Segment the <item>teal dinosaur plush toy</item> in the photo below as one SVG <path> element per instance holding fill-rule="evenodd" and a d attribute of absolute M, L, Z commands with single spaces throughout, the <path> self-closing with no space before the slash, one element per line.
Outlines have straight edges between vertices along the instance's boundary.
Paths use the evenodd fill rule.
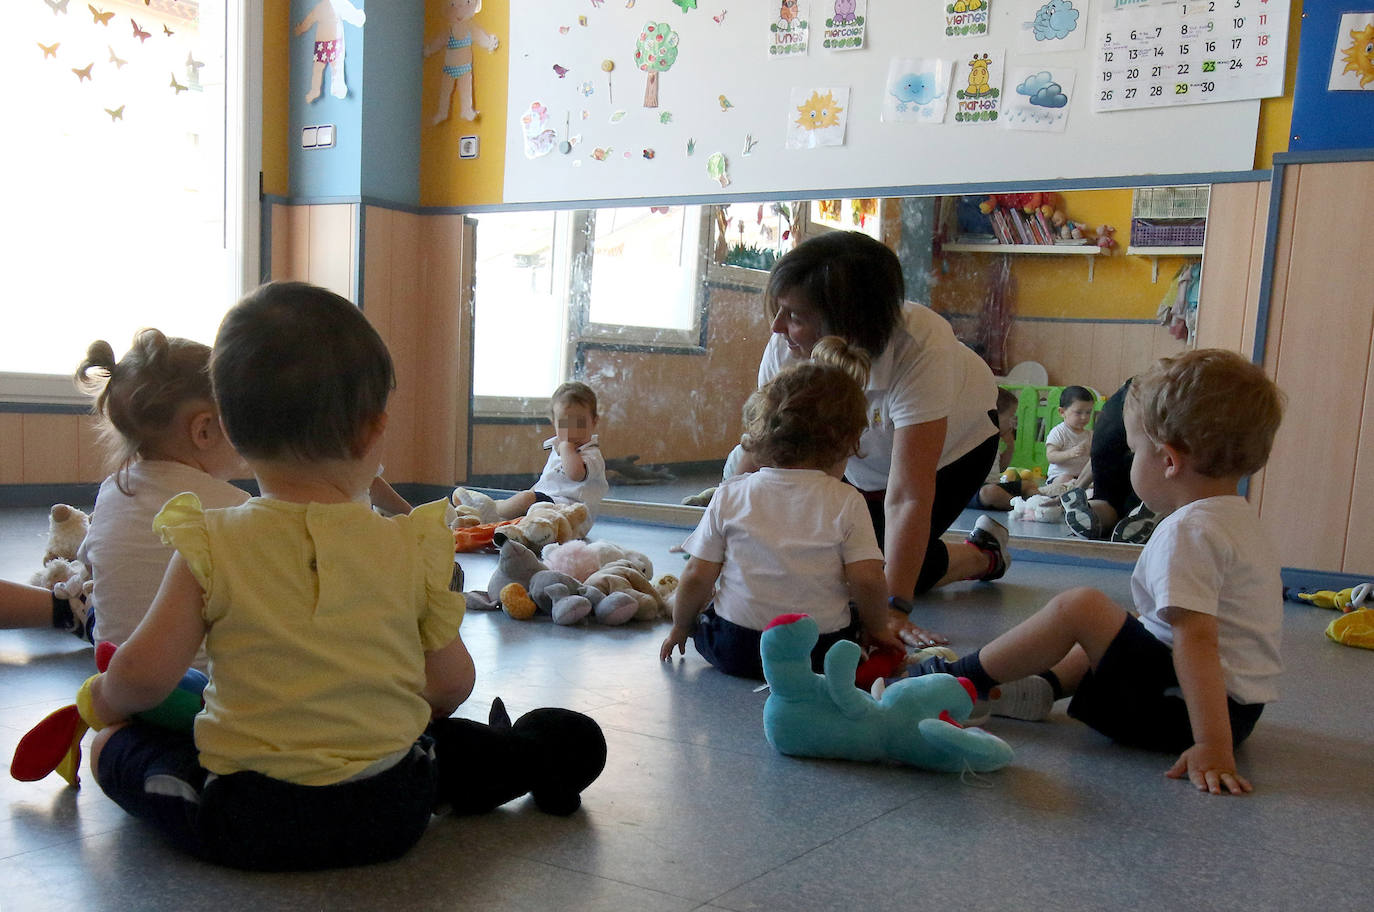
<path fill-rule="evenodd" d="M 770 693 L 764 708 L 764 730 L 769 743 L 782 754 L 863 761 L 894 761 L 934 771 L 992 771 L 1008 765 L 1014 756 L 1010 746 L 993 734 L 958 724 L 968 718 L 973 706 L 973 687 L 966 681 L 942 673 L 904 679 L 888 686 L 879 700 L 853 685 L 861 651 L 856 643 L 845 640 L 835 643 L 824 657 L 824 676 L 812 672 L 809 657 L 820 635 L 814 619 L 801 613 L 777 616 L 761 636 L 761 658 Z"/>

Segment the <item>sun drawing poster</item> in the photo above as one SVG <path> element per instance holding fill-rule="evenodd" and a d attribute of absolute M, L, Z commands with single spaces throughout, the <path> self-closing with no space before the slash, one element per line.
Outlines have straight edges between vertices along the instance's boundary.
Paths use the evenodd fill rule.
<path fill-rule="evenodd" d="M 794 87 L 791 91 L 788 109 L 788 122 L 786 138 L 786 149 L 808 149 L 823 146 L 843 146 L 848 116 L 849 98 L 849 87 L 798 88 Z"/>
<path fill-rule="evenodd" d="M 1071 67 L 1054 68 L 1044 67 L 1014 67 L 1009 72 L 1008 89 L 1003 100 L 1001 125 L 1008 129 L 1043 132 L 1065 132 L 1075 73 Z"/>
<path fill-rule="evenodd" d="M 886 122 L 942 123 L 945 117 L 954 61 L 936 58 L 893 58 L 890 63 L 881 112 L 881 121 Z"/>
<path fill-rule="evenodd" d="M 1328 87 L 1332 91 L 1359 90 L 1374 91 L 1374 12 L 1343 13 L 1336 37 L 1335 50 Z"/>

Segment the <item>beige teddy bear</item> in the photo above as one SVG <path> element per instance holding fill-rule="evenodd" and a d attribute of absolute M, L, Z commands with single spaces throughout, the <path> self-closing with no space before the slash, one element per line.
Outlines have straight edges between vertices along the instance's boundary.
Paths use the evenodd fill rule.
<path fill-rule="evenodd" d="M 524 517 L 514 523 L 497 527 L 493 540 L 498 546 L 507 541 L 516 541 L 536 552 L 550 542 L 566 542 L 584 537 L 591 525 L 591 517 L 586 505 L 580 503 L 566 504 L 538 502 L 531 506 Z"/>

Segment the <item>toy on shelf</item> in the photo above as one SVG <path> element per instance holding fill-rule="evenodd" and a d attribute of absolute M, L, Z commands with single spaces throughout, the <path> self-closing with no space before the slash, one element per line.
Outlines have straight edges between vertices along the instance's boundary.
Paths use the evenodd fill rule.
<path fill-rule="evenodd" d="M 89 706 L 89 685 L 93 676 L 79 689 L 76 703 L 62 708 L 48 715 L 20 740 L 12 759 L 11 776 L 20 781 L 36 781 L 55 771 L 72 786 L 80 788 L 79 770 L 82 753 L 81 742 L 88 728 L 100 729 L 104 726 L 92 716 Z M 205 675 L 195 669 L 188 669 L 177 686 L 157 707 L 135 714 L 133 718 L 176 731 L 191 732 L 195 716 L 203 709 L 203 691 L 207 683 Z M 117 647 L 110 642 L 101 642 L 96 649 L 96 664 L 99 674 L 106 670 Z"/>
<path fill-rule="evenodd" d="M 1098 227 L 1095 239 L 1091 242 L 1100 248 L 1102 255 L 1110 255 L 1111 250 L 1117 247 L 1117 243 L 1114 237 L 1115 228 L 1111 225 L 1103 224 Z"/>
<path fill-rule="evenodd" d="M 887 687 L 879 700 L 854 685 L 861 652 L 857 644 L 846 639 L 834 644 L 826 654 L 824 676 L 813 673 L 809 655 L 820 637 L 815 621 L 804 613 L 776 617 L 761 637 L 761 657 L 770 692 L 764 707 L 764 732 L 771 746 L 786 755 L 869 761 L 894 761 L 934 771 L 993 771 L 1009 764 L 1013 751 L 1003 740 L 980 729 L 962 727 L 973 707 L 973 689 L 968 682 L 942 673 L 902 679 Z"/>

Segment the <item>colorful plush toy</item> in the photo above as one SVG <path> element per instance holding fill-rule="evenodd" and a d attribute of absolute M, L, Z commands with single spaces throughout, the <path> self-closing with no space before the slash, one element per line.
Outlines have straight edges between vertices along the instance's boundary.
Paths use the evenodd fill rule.
<path fill-rule="evenodd" d="M 1114 236 L 1115 229 L 1112 225 L 1103 224 L 1098 227 L 1096 232 L 1096 236 L 1091 242 L 1100 248 L 1102 255 L 1110 255 L 1112 249 L 1118 246 Z"/>
<path fill-rule="evenodd" d="M 807 615 L 795 614 L 778 616 L 762 634 L 761 655 L 770 693 L 764 708 L 764 732 L 770 744 L 782 754 L 866 761 L 894 761 L 934 771 L 993 771 L 1009 764 L 1013 751 L 1004 741 L 985 731 L 959 725 L 972 711 L 974 694 L 969 682 L 941 674 L 902 679 L 886 688 L 879 701 L 854 685 L 860 654 L 858 644 L 845 640 L 835 643 L 826 654 L 824 677 L 812 672 L 809 656 L 820 636 L 815 621 Z"/>
<path fill-rule="evenodd" d="M 36 781 L 55 771 L 72 786 L 80 788 L 79 770 L 82 753 L 81 742 L 87 730 L 103 728 L 89 708 L 89 685 L 94 675 L 79 689 L 76 703 L 51 713 L 20 740 L 12 760 L 11 776 L 20 781 Z M 189 669 L 178 684 L 161 704 L 149 710 L 134 714 L 134 718 L 177 731 L 191 732 L 195 716 L 203 709 L 203 691 L 207 683 L 205 675 L 195 669 Z M 104 673 L 117 649 L 113 643 L 103 642 L 96 647 L 96 664 L 99 672 Z"/>
<path fill-rule="evenodd" d="M 535 502 L 523 517 L 512 524 L 499 526 L 494 532 L 493 541 L 498 547 L 508 541 L 514 541 L 536 551 L 551 542 L 565 542 L 584 537 L 593 523 L 586 505 L 579 503 L 570 504 Z"/>

